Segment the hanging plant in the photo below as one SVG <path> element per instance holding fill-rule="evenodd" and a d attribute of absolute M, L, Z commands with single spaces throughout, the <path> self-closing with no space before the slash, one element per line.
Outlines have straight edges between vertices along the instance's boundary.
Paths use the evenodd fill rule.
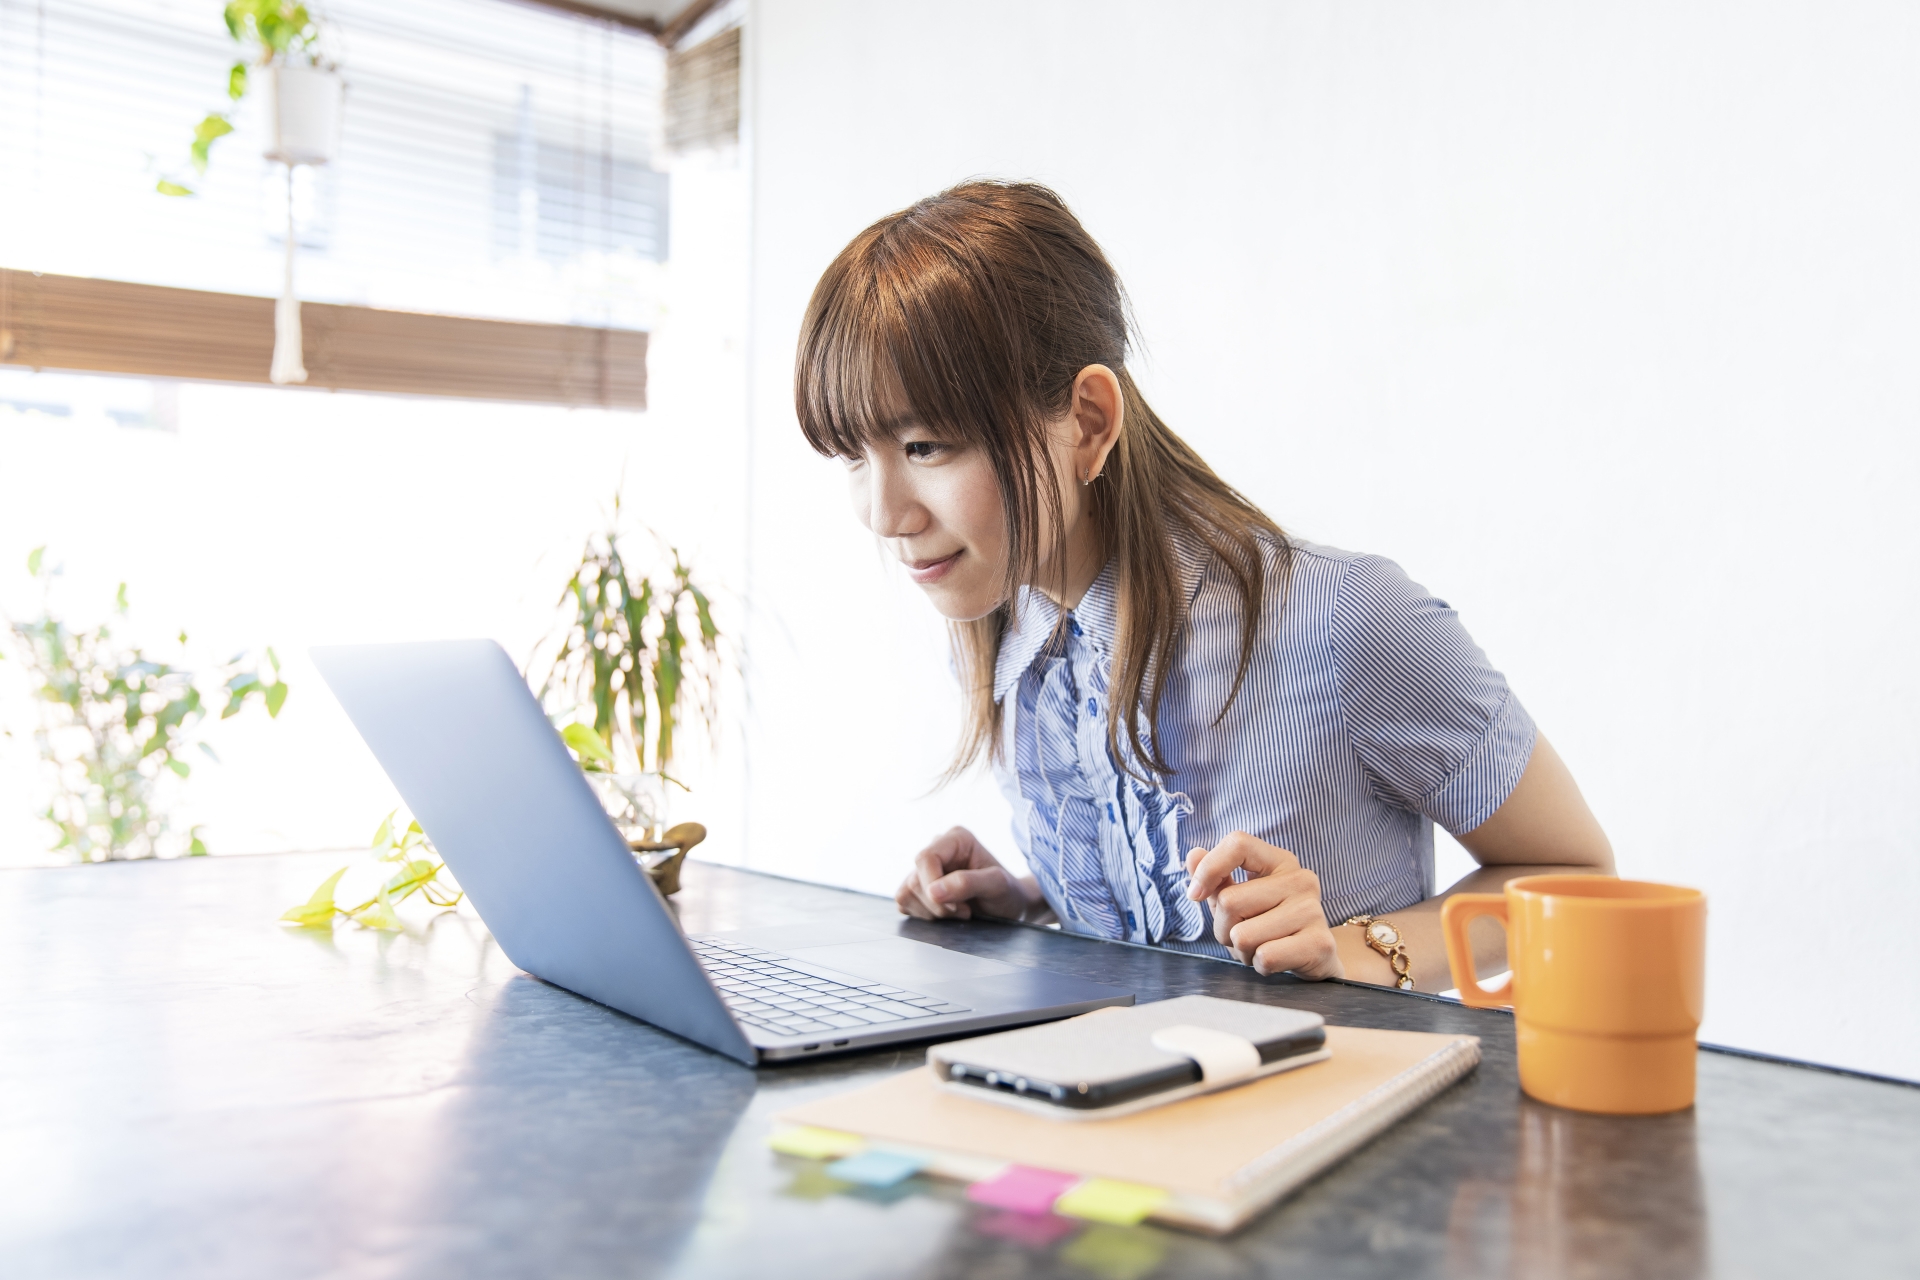
<path fill-rule="evenodd" d="M 196 175 L 206 175 L 213 143 L 234 131 L 232 110 L 260 80 L 269 81 L 274 94 L 274 151 L 269 154 L 290 164 L 323 163 L 330 159 L 337 135 L 341 89 L 337 73 L 321 58 L 319 26 L 305 5 L 277 0 L 234 0 L 223 9 L 227 32 L 243 52 L 228 69 L 225 86 L 229 107 L 206 114 L 195 127 L 188 157 Z M 180 197 L 196 194 L 185 182 L 163 176 L 155 188 L 162 195 Z"/>

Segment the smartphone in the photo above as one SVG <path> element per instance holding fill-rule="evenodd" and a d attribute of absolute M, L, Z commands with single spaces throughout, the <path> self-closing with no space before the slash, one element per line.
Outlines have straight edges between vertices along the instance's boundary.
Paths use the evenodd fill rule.
<path fill-rule="evenodd" d="M 1152 1034 L 1159 1029 L 1189 1024 L 1225 1032 L 1250 1042 L 1260 1056 L 1259 1076 L 1324 1055 L 1325 1031 L 1321 1016 L 1298 1009 L 1194 996 L 1096 1012 L 1079 1018 L 942 1045 L 929 1051 L 929 1061 L 946 1082 L 962 1088 L 1080 1112 L 1097 1111 L 1160 1096 L 1181 1097 L 1205 1091 L 1202 1068 L 1195 1060 L 1153 1046 Z"/>

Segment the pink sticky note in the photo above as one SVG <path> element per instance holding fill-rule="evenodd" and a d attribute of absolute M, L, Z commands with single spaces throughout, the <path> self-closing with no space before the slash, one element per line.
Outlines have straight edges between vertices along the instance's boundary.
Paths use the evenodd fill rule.
<path fill-rule="evenodd" d="M 1053 1202 L 1070 1187 L 1081 1181 L 1077 1176 L 1012 1164 L 995 1178 L 972 1184 L 967 1191 L 968 1198 L 980 1204 L 1021 1213 L 1041 1214 L 1050 1212 Z"/>

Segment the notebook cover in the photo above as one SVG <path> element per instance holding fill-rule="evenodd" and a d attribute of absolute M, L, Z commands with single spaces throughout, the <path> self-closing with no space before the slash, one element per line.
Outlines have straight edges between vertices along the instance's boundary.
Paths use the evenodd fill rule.
<path fill-rule="evenodd" d="M 871 1142 L 959 1156 L 954 1171 L 973 1177 L 990 1162 L 1019 1164 L 1158 1187 L 1172 1194 L 1155 1218 L 1214 1231 L 1230 1230 L 1388 1127 L 1472 1068 L 1479 1060 L 1477 1037 L 1328 1026 L 1329 1060 L 1134 1115 L 1066 1125 L 947 1091 L 929 1068 L 912 1070 L 856 1091 L 800 1106 L 779 1116 L 784 1122 L 858 1134 Z"/>

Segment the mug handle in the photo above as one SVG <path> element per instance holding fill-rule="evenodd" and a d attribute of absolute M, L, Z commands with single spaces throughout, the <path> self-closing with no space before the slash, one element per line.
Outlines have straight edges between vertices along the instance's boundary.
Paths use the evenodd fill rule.
<path fill-rule="evenodd" d="M 1486 1008 L 1509 1007 L 1512 1002 L 1512 974 L 1508 974 L 1499 987 L 1490 990 L 1480 987 L 1467 927 L 1472 919 L 1483 916 L 1497 917 L 1505 926 L 1508 922 L 1507 902 L 1504 894 L 1457 894 L 1445 899 L 1442 910 L 1442 921 L 1450 972 L 1463 1003 L 1471 1007 Z"/>

